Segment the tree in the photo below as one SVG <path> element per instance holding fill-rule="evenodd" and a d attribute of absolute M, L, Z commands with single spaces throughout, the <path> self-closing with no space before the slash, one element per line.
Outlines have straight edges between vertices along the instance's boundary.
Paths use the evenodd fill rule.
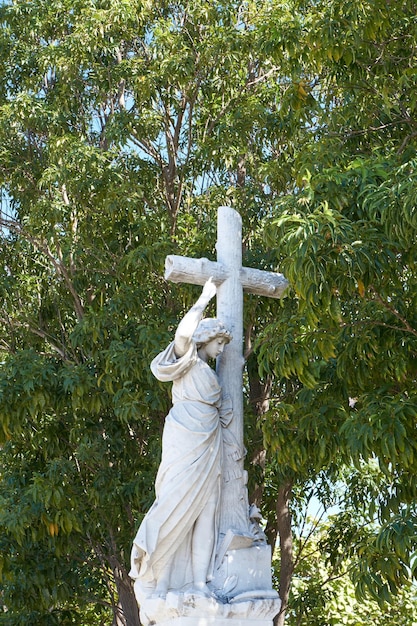
<path fill-rule="evenodd" d="M 392 600 L 391 604 L 384 606 L 383 611 L 376 599 L 357 597 L 354 585 L 350 579 L 349 572 L 354 565 L 347 555 L 340 552 L 340 558 L 335 561 L 331 552 L 327 552 L 327 546 L 332 545 L 335 539 L 334 525 L 341 527 L 338 519 L 333 520 L 332 515 L 326 516 L 312 517 L 299 516 L 302 523 L 297 529 L 295 542 L 296 564 L 292 585 L 292 590 L 288 610 L 287 623 L 291 626 L 301 624 L 306 626 L 343 624 L 347 626 L 371 624 L 387 624 L 393 626 L 406 625 L 413 626 L 415 622 L 416 591 L 414 585 L 406 584 Z M 353 521 L 348 522 L 349 527 L 359 521 L 355 509 L 350 509 L 349 514 L 353 516 Z"/>
<path fill-rule="evenodd" d="M 298 484 L 324 470 L 330 479 L 337 480 L 340 466 L 353 464 L 366 477 L 368 465 L 377 462 L 373 486 L 366 481 L 357 483 L 356 504 L 368 524 L 379 522 L 367 536 L 349 538 L 352 544 L 340 543 L 347 550 L 353 550 L 357 563 L 353 574 L 359 593 L 370 594 L 384 602 L 413 576 L 416 526 L 415 495 L 412 476 L 415 472 L 415 381 L 416 295 L 414 247 L 416 235 L 414 179 L 415 159 L 415 103 L 408 65 L 417 33 L 409 20 L 414 10 L 412 3 L 402 3 L 400 12 L 383 3 L 350 3 L 318 3 L 316 12 L 308 15 L 303 39 L 292 54 L 301 61 L 306 113 L 311 96 L 316 100 L 315 120 L 309 115 L 294 163 L 294 185 L 287 195 L 277 197 L 267 233 L 268 246 L 275 247 L 283 270 L 293 287 L 295 299 L 288 302 L 283 318 L 268 327 L 259 343 L 262 366 L 269 375 L 282 380 L 272 393 L 279 398 L 275 411 L 269 413 L 264 426 L 267 443 L 281 456 L 278 471 L 281 483 Z M 340 513 L 339 540 L 347 529 L 347 518 Z"/>

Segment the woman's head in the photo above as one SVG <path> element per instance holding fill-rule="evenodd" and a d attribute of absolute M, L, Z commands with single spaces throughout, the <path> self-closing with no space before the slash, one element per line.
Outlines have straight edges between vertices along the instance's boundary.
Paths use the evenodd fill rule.
<path fill-rule="evenodd" d="M 216 338 L 222 338 L 225 343 L 229 343 L 233 337 L 220 320 L 216 318 L 206 318 L 201 320 L 193 336 L 193 338 L 198 347 L 208 343 Z"/>

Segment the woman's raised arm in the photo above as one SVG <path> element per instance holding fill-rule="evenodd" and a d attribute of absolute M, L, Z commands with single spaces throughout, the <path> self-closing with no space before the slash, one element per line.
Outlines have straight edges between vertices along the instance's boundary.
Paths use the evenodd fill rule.
<path fill-rule="evenodd" d="M 216 287 L 211 277 L 210 279 L 206 281 L 201 294 L 197 301 L 186 314 L 179 324 L 175 336 L 174 347 L 177 357 L 183 356 L 187 351 L 189 349 L 192 337 L 202 317 L 204 311 L 210 301 L 216 295 Z"/>

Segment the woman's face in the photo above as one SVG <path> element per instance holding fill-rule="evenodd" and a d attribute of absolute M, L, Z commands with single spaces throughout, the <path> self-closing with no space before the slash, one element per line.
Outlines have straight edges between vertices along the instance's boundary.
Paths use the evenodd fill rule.
<path fill-rule="evenodd" d="M 225 339 L 222 337 L 216 337 L 205 344 L 201 346 L 199 351 L 200 357 L 206 360 L 210 358 L 215 358 L 223 352 L 225 344 Z"/>

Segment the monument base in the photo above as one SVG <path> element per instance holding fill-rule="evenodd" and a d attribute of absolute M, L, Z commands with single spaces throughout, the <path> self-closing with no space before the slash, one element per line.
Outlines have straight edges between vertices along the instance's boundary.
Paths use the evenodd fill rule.
<path fill-rule="evenodd" d="M 134 584 L 135 593 L 140 609 L 140 615 L 142 626 L 272 626 L 272 621 L 281 608 L 281 602 L 277 592 L 272 587 L 270 562 L 271 550 L 267 544 L 248 548 L 232 549 L 226 551 L 212 581 L 208 584 L 213 592 L 211 596 L 202 595 L 192 590 L 170 590 L 165 597 L 146 596 L 143 592 L 139 580 Z"/>
<path fill-rule="evenodd" d="M 207 617 L 181 617 L 159 623 L 158 626 L 273 626 L 273 620 L 267 620 L 251 619 L 247 620 L 243 619 L 230 619 Z"/>
<path fill-rule="evenodd" d="M 191 593 L 177 593 L 169 592 L 165 599 L 151 598 L 144 600 L 140 606 L 140 615 L 143 626 L 155 625 L 160 626 L 271 626 L 273 617 L 280 611 L 281 602 L 277 593 L 272 590 L 265 590 L 264 597 L 248 598 L 247 594 L 240 600 L 226 603 L 220 602 L 215 597 L 204 597 Z"/>

